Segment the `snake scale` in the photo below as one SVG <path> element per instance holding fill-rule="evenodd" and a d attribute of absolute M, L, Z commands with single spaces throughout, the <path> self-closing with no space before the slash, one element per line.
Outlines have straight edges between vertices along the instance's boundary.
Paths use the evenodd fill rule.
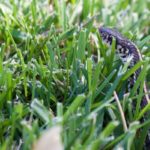
<path fill-rule="evenodd" d="M 140 52 L 133 42 L 132 42 L 126 38 L 121 35 L 117 30 L 109 28 L 104 27 L 100 27 L 99 30 L 99 32 L 101 36 L 103 42 L 110 46 L 112 43 L 113 39 L 115 39 L 116 43 L 115 47 L 116 51 L 116 52 L 119 56 L 123 63 L 127 62 L 127 60 L 130 56 L 131 60 L 129 66 L 129 68 L 133 67 L 135 64 L 141 60 L 142 60 L 141 54 Z M 142 67 L 141 67 L 132 74 L 129 79 L 128 88 L 131 89 L 134 85 L 139 75 L 142 70 Z M 149 102 L 150 102 L 149 97 L 147 93 L 148 93 L 145 82 L 144 84 L 144 95 L 141 102 L 141 108 L 145 107 Z M 149 129 L 145 142 L 145 149 L 150 149 L 150 137 L 149 135 L 150 131 Z"/>

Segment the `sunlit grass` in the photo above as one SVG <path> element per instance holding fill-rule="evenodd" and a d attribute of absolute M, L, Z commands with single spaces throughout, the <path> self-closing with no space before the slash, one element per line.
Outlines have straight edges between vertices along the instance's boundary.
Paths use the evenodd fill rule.
<path fill-rule="evenodd" d="M 150 54 L 149 50 L 150 32 L 148 18 L 150 14 L 148 8 L 149 0 L 121 1 L 77 0 L 60 1 L 56 0 L 51 1 L 39 0 L 33 0 L 26 2 L 22 0 L 1 0 L 0 5 L 0 104 L 0 148 L 4 150 L 7 149 L 22 149 L 27 150 L 32 148 L 33 144 L 46 129 L 60 125 L 63 130 L 61 136 L 64 149 L 90 149 L 94 150 L 105 149 L 115 149 L 122 147 L 127 150 L 132 149 L 142 149 L 149 124 L 150 120 L 146 119 L 144 123 L 139 123 L 140 118 L 144 117 L 144 112 L 148 112 L 150 107 L 148 106 L 142 110 L 139 106 L 143 94 L 143 89 L 137 94 L 137 88 L 143 88 L 143 82 L 146 81 L 147 86 L 150 87 L 150 59 L 149 61 Z M 103 44 L 98 32 L 98 27 L 102 25 L 117 28 L 122 34 L 131 40 L 136 44 L 143 56 L 143 60 L 129 70 L 127 70 L 128 63 L 123 65 L 116 55 L 114 45 L 110 48 Z M 143 65 L 143 69 L 135 85 L 129 94 L 125 96 L 129 77 L 134 71 Z M 127 131 L 123 128 L 124 123 L 122 120 L 121 111 L 125 118 L 127 126 Z M 121 105 L 119 109 L 114 97 L 114 91 Z M 133 100 L 137 104 L 133 110 L 132 104 Z"/>

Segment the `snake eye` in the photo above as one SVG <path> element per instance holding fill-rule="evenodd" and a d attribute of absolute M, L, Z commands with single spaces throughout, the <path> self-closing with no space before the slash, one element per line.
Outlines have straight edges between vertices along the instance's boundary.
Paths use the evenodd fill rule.
<path fill-rule="evenodd" d="M 122 46 L 121 45 L 117 45 L 117 49 L 120 53 L 121 52 Z"/>

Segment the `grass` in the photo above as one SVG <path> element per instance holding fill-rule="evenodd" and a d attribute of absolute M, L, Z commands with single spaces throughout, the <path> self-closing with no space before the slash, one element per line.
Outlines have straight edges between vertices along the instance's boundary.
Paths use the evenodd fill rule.
<path fill-rule="evenodd" d="M 148 17 L 150 15 L 149 8 L 149 0 L 135 0 L 117 1 L 81 0 L 60 0 L 47 1 L 43 0 L 33 0 L 29 2 L 21 0 L 1 0 L 0 5 L 0 104 L 0 149 L 17 149 L 29 150 L 38 138 L 46 129 L 60 125 L 63 129 L 62 136 L 63 145 L 65 150 L 76 149 L 89 149 L 94 150 L 105 149 L 105 150 L 122 148 L 126 150 L 135 149 L 142 149 L 150 120 L 146 119 L 144 123 L 139 123 L 139 119 L 143 117 L 145 113 L 149 111 L 150 107 L 148 104 L 142 111 L 139 106 L 143 92 L 143 83 L 145 79 L 148 87 L 150 87 L 150 59 L 149 61 L 150 54 L 149 50 L 150 32 Z M 102 42 L 98 32 L 98 27 L 102 25 L 117 28 L 120 32 L 135 43 L 144 57 L 134 68 L 127 70 L 128 62 L 124 66 L 116 55 L 114 47 L 110 48 L 106 47 Z M 127 81 L 131 74 L 143 64 L 143 69 L 135 85 L 128 96 L 124 96 L 127 85 Z M 135 110 L 132 107 L 132 101 L 136 102 Z M 138 94 L 137 91 L 138 86 L 141 90 Z M 125 124 L 128 125 L 124 131 Z"/>

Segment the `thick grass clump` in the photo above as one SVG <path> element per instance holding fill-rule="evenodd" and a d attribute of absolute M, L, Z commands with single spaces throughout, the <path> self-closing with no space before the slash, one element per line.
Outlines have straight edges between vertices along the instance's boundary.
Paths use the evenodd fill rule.
<path fill-rule="evenodd" d="M 140 119 L 150 110 L 150 104 L 141 110 L 140 105 L 143 94 L 143 84 L 145 80 L 147 85 L 150 88 L 150 54 L 149 50 L 150 34 L 150 24 L 148 18 L 150 14 L 148 0 L 122 0 L 118 1 L 94 0 L 33 0 L 29 1 L 19 0 L 1 0 L 0 3 L 0 99 L 0 148 L 4 150 L 7 149 L 20 149 L 27 150 L 31 149 L 34 143 L 46 129 L 57 126 L 62 128 L 61 136 L 64 149 L 68 150 L 73 149 L 77 150 L 86 149 L 94 150 L 105 149 L 105 150 L 122 148 L 126 150 L 135 149 L 139 150 L 143 148 L 145 139 L 150 122 L 149 118 L 142 123 L 139 123 Z M 115 53 L 115 40 L 109 49 L 102 41 L 97 28 L 102 25 L 116 28 L 125 36 L 136 44 L 143 56 L 143 60 L 138 62 L 132 69 L 126 70 L 129 63 L 123 64 Z M 135 85 L 129 93 L 125 95 L 129 78 L 140 66 L 144 66 Z M 136 105 L 133 109 L 133 101 Z"/>

